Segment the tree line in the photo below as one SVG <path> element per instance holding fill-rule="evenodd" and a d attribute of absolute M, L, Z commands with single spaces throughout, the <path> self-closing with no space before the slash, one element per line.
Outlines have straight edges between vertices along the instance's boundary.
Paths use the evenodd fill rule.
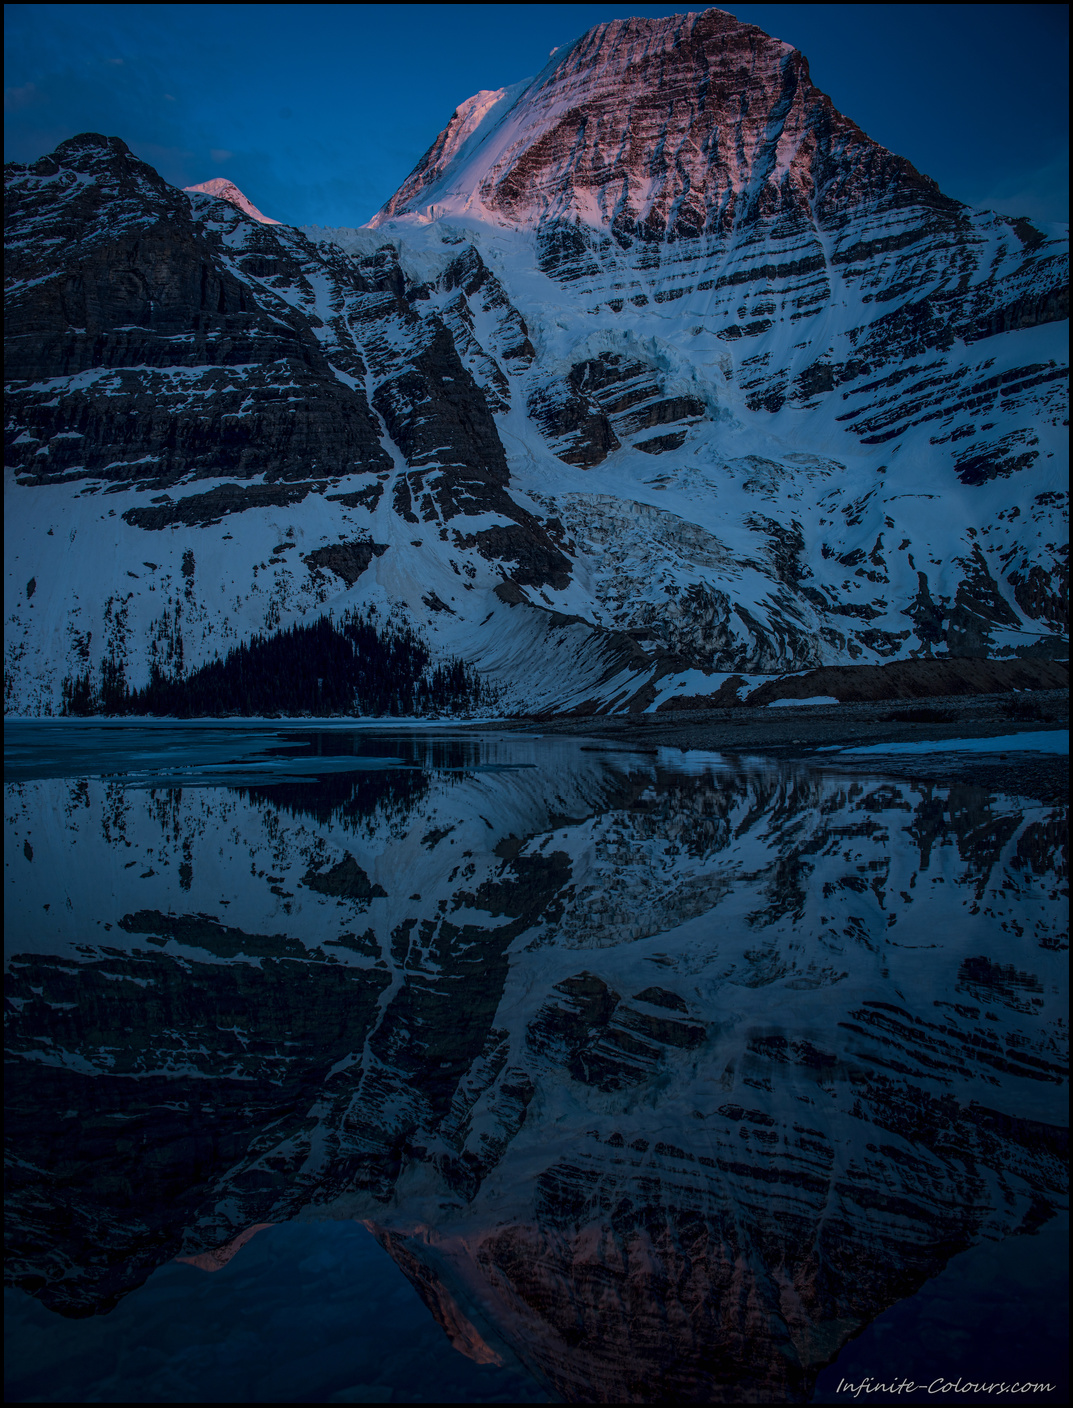
<path fill-rule="evenodd" d="M 349 611 L 340 621 L 324 616 L 309 624 L 298 624 L 271 636 L 257 635 L 186 675 L 169 677 L 154 662 L 147 685 L 133 690 L 128 687 L 123 666 L 110 659 L 103 660 L 97 681 L 88 672 L 64 681 L 62 712 L 69 715 L 163 715 L 183 718 L 237 715 L 322 715 L 408 716 L 464 712 L 494 703 L 492 695 L 472 668 L 458 658 L 432 667 L 429 647 L 408 626 L 376 624 L 366 616 Z"/>

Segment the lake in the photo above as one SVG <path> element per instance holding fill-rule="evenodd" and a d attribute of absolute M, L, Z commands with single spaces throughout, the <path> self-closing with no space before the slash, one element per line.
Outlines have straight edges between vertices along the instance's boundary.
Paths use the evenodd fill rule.
<path fill-rule="evenodd" d="M 973 784 L 885 779 L 881 761 L 717 755 L 458 728 L 137 722 L 10 724 L 6 746 L 8 1400 L 20 1401 L 291 1402 L 989 1402 L 957 1385 L 999 1378 L 1052 1385 L 1019 1401 L 1064 1398 L 1067 908 L 1065 811 Z M 901 1376 L 924 1388 L 852 1395 L 845 1385 Z"/>

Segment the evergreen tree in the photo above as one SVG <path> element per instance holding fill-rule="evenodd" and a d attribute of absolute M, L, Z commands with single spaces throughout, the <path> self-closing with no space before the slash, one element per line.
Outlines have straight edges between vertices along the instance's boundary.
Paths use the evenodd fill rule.
<path fill-rule="evenodd" d="M 325 616 L 271 636 L 257 635 L 189 674 L 167 677 L 154 659 L 147 685 L 131 692 L 121 666 L 110 660 L 102 663 L 100 684 L 94 688 L 89 673 L 63 682 L 63 713 L 76 716 L 96 713 L 190 717 L 275 714 L 397 716 L 462 712 L 491 702 L 475 671 L 458 659 L 430 668 L 430 650 L 408 626 L 379 626 L 368 616 L 349 611 L 339 623 Z"/>

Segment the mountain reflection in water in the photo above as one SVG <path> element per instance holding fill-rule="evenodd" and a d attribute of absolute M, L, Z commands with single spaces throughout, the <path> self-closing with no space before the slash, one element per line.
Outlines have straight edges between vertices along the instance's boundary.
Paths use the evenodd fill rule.
<path fill-rule="evenodd" d="M 7 789 L 9 1280 L 68 1317 L 106 1312 L 174 1257 L 222 1259 L 254 1225 L 327 1218 L 361 1219 L 410 1280 L 457 1348 L 479 1363 L 521 1360 L 552 1395 L 569 1401 L 804 1401 L 840 1347 L 970 1246 L 1042 1227 L 1065 1198 L 1065 825 L 1054 809 L 968 785 L 939 787 L 801 762 L 633 753 L 557 739 L 390 732 L 114 728 L 102 750 L 76 727 L 12 733 L 19 751 Z"/>

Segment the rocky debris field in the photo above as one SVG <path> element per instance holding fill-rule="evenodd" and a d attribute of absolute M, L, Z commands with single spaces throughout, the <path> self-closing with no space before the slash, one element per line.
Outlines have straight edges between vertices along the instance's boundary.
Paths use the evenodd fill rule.
<path fill-rule="evenodd" d="M 806 700 L 827 696 L 841 703 L 871 702 L 1061 689 L 1068 688 L 1068 663 L 1060 660 L 1024 658 L 1009 660 L 949 657 L 901 660 L 878 665 L 868 664 L 829 666 L 769 679 L 743 695 L 740 690 L 749 688 L 742 675 L 729 677 L 713 696 L 671 697 L 658 706 L 658 712 L 745 706 L 764 706 L 779 700 Z"/>

